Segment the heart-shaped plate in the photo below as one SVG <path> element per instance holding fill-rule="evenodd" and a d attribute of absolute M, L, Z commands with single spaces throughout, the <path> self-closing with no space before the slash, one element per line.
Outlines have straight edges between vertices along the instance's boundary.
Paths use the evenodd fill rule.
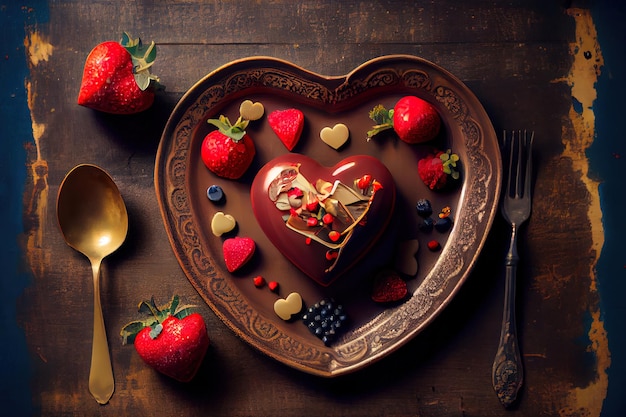
<path fill-rule="evenodd" d="M 480 102 L 463 83 L 444 69 L 418 57 L 397 55 L 377 58 L 363 64 L 345 76 L 327 77 L 310 72 L 286 61 L 264 57 L 255 57 L 232 62 L 209 74 L 190 89 L 178 103 L 166 125 L 156 158 L 155 187 L 166 230 L 176 257 L 190 282 L 221 320 L 245 341 L 271 357 L 299 370 L 322 376 L 334 376 L 357 370 L 389 354 L 423 330 L 451 300 L 468 276 L 483 246 L 495 215 L 501 182 L 501 164 L 497 141 L 492 125 Z M 361 155 L 375 158 L 390 171 L 396 190 L 394 213 L 385 231 L 356 265 L 348 267 L 334 282 L 321 285 L 297 267 L 279 251 L 267 234 L 267 224 L 253 215 L 251 189 L 255 176 L 270 160 L 300 158 L 294 154 L 304 154 L 308 163 L 330 168 Z M 218 178 L 205 168 L 200 157 L 201 140 L 213 129 L 206 121 L 223 114 L 234 120 L 238 117 L 240 104 L 245 100 L 263 104 L 266 113 L 295 107 L 305 114 L 305 127 L 298 143 L 291 154 L 271 130 L 265 117 L 250 123 L 247 130 L 256 146 L 257 153 L 251 167 L 241 179 L 235 181 Z M 411 94 L 433 103 L 442 118 L 442 132 L 431 145 L 406 145 L 389 134 L 367 142 L 366 135 L 372 124 L 367 114 L 377 103 L 391 109 L 400 97 Z M 408 281 L 409 297 L 405 302 L 389 307 L 377 305 L 370 298 L 369 262 L 391 258 L 395 247 L 416 240 L 420 242 L 418 275 Z M 349 330 L 327 347 L 298 320 L 284 321 L 274 312 L 274 302 L 293 292 L 300 294 L 305 306 L 330 297 L 342 303 L 351 320 Z M 452 150 L 460 156 L 461 180 L 457 187 L 443 192 L 430 191 L 417 176 L 417 161 L 430 150 L 430 146 Z M 256 243 L 256 251 L 251 261 L 239 270 L 229 273 L 225 266 L 222 251 L 223 238 L 211 233 L 211 217 L 218 211 L 229 213 L 237 220 L 237 235 L 252 238 Z M 455 224 L 450 232 L 436 236 L 443 247 L 439 252 L 428 251 L 425 246 L 434 236 L 418 232 L 420 219 L 413 208 L 419 198 L 429 198 L 436 212 L 447 206 L 451 209 Z M 320 140 L 321 129 L 343 123 L 349 130 L 349 139 L 338 150 Z M 207 187 L 220 184 L 226 196 L 225 203 L 217 206 L 206 198 Z M 253 278 L 259 275 L 279 283 L 279 293 L 255 287 Z"/>

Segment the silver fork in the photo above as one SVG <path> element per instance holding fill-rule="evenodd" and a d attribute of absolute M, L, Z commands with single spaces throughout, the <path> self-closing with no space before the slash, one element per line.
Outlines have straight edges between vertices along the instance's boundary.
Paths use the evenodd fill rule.
<path fill-rule="evenodd" d="M 532 146 L 535 132 L 519 131 L 511 133 L 509 141 L 506 130 L 503 134 L 503 149 L 508 151 L 508 171 L 505 192 L 501 202 L 501 211 L 505 219 L 511 226 L 511 236 L 509 249 L 506 257 L 505 268 L 506 273 L 504 307 L 499 345 L 492 367 L 492 381 L 494 389 L 500 401 L 505 407 L 509 407 L 515 400 L 523 381 L 523 366 L 517 339 L 517 335 L 515 315 L 515 300 L 516 272 L 519 259 L 517 248 L 517 239 L 519 228 L 530 216 L 531 210 L 532 154 Z"/>

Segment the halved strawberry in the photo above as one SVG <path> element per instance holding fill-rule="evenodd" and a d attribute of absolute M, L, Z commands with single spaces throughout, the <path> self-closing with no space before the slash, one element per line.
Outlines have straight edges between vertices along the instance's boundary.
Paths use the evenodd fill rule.
<path fill-rule="evenodd" d="M 452 154 L 450 149 L 445 152 L 439 151 L 421 158 L 418 162 L 418 173 L 423 182 L 432 190 L 436 190 L 444 188 L 448 183 L 448 178 L 450 177 L 455 180 L 461 176 L 456 168 L 459 158 L 457 154 Z"/>
<path fill-rule="evenodd" d="M 156 47 L 154 42 L 145 48 L 140 39 L 133 39 L 125 32 L 120 42 L 109 41 L 99 44 L 91 52 L 86 59 L 77 104 L 104 112 L 116 114 L 132 114 L 146 110 L 153 104 L 155 96 L 154 90 L 159 78 L 149 72 L 156 57 Z"/>
<path fill-rule="evenodd" d="M 441 120 L 436 108 L 426 101 L 414 96 L 406 96 L 398 100 L 393 110 L 388 110 L 381 105 L 377 105 L 370 111 L 369 116 L 373 121 L 377 123 L 367 134 L 368 140 L 372 137 L 381 132 L 389 129 L 393 129 L 401 140 L 408 143 L 413 144 L 426 142 L 434 139 L 439 133 L 441 126 Z"/>
<path fill-rule="evenodd" d="M 293 150 L 299 140 L 303 130 L 304 124 L 304 115 L 299 109 L 290 109 L 272 111 L 268 116 L 268 121 L 270 126 L 289 151 Z"/>
<path fill-rule="evenodd" d="M 207 122 L 219 128 L 211 132 L 204 138 L 201 149 L 201 157 L 206 167 L 218 176 L 230 179 L 238 179 L 244 174 L 252 162 L 256 152 L 254 144 L 245 131 L 248 124 L 248 120 L 244 120 L 240 117 L 234 125 L 231 124 L 228 118 L 220 115 L 219 119 L 211 119 Z"/>

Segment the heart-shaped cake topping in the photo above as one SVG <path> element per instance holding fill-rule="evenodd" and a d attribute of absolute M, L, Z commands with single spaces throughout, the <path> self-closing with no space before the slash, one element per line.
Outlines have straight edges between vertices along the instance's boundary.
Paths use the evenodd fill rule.
<path fill-rule="evenodd" d="M 270 240 L 282 254 L 306 274 L 323 286 L 327 286 L 349 270 L 363 258 L 384 232 L 392 216 L 395 203 L 395 186 L 392 176 L 385 166 L 376 158 L 364 155 L 351 156 L 330 167 L 325 167 L 307 156 L 291 153 L 274 158 L 258 172 L 251 187 L 252 208 L 259 225 Z"/>
<path fill-rule="evenodd" d="M 290 320 L 292 316 L 298 313 L 302 310 L 302 299 L 299 293 L 295 292 L 291 292 L 285 299 L 279 299 L 275 301 L 274 306 L 274 311 L 281 319 L 286 320 Z"/>
<path fill-rule="evenodd" d="M 240 115 L 244 120 L 248 120 L 253 121 L 260 119 L 263 115 L 265 110 L 263 104 L 259 102 L 253 102 L 250 100 L 244 100 L 240 106 Z"/>
<path fill-rule="evenodd" d="M 320 132 L 320 137 L 323 142 L 335 149 L 341 148 L 347 141 L 349 137 L 349 130 L 347 126 L 341 123 L 340 123 L 330 127 L 324 127 Z"/>
<path fill-rule="evenodd" d="M 216 212 L 212 219 L 211 226 L 212 233 L 216 236 L 220 236 L 233 230 L 236 225 L 236 221 L 234 217 L 229 214 L 225 214 L 222 212 Z"/>

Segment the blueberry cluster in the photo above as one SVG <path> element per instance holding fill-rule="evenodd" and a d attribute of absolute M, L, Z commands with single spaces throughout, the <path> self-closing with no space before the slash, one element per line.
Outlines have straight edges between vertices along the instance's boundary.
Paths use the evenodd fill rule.
<path fill-rule="evenodd" d="M 345 328 L 348 320 L 348 317 L 344 311 L 343 306 L 330 299 L 324 299 L 308 308 L 302 317 L 304 323 L 312 333 L 318 337 L 328 347 Z"/>
<path fill-rule="evenodd" d="M 423 222 L 419 225 L 419 229 L 424 232 L 430 232 L 434 229 L 440 233 L 446 233 L 452 228 L 452 220 L 449 216 L 449 209 L 448 214 L 443 217 L 439 216 L 439 218 L 435 221 L 430 217 L 433 213 L 432 205 L 428 199 L 419 199 L 416 204 L 416 209 L 419 216 L 423 218 Z"/>

